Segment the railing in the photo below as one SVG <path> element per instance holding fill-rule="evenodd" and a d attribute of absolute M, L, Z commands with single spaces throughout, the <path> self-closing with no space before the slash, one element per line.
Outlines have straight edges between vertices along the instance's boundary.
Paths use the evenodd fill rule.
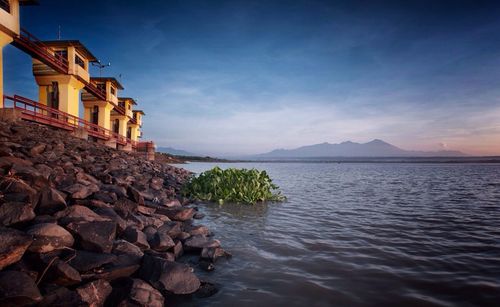
<path fill-rule="evenodd" d="M 101 100 L 105 101 L 107 100 L 106 93 L 105 91 L 97 87 L 97 86 L 95 83 L 91 81 L 92 82 L 87 83 L 85 87 L 86 90 L 97 98 Z"/>
<path fill-rule="evenodd" d="M 116 139 L 117 143 L 121 145 L 129 144 L 134 145 L 134 141 L 103 127 L 62 111 L 43 105 L 35 101 L 17 95 L 13 96 L 4 96 L 4 107 L 9 108 L 9 101 L 12 105 L 12 108 L 21 110 L 22 116 L 23 119 L 40 123 L 68 130 L 73 130 L 77 128 L 82 128 L 86 130 L 90 136 L 105 140 L 108 140 L 112 138 Z"/>
<path fill-rule="evenodd" d="M 58 56 L 49 52 L 49 48 L 43 44 L 41 40 L 40 40 L 30 33 L 24 29 L 21 29 L 19 36 L 14 38 L 14 45 L 50 67 L 60 73 L 68 74 L 69 66 L 68 61 L 69 60 L 61 56 Z"/>

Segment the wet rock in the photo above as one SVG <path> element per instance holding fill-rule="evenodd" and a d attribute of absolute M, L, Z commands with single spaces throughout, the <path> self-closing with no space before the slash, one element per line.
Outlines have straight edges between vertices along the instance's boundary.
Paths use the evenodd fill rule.
<path fill-rule="evenodd" d="M 73 236 L 66 230 L 62 227 L 56 224 L 48 223 L 40 223 L 42 224 L 37 224 L 31 227 L 26 232 L 33 237 L 33 242 L 29 248 L 30 252 L 45 253 L 50 252 L 54 250 L 72 246 L 74 242 Z"/>
<path fill-rule="evenodd" d="M 69 264 L 81 273 L 88 272 L 101 267 L 104 265 L 115 262 L 117 259 L 116 255 L 98 253 L 80 250 L 76 250 L 74 258 L 70 260 Z"/>
<path fill-rule="evenodd" d="M 99 279 L 86 284 L 82 286 L 77 288 L 76 291 L 80 296 L 82 301 L 86 303 L 90 306 L 103 306 L 107 298 L 112 291 L 111 285 L 105 280 Z"/>
<path fill-rule="evenodd" d="M 32 237 L 21 231 L 4 227 L 0 227 L 0 270 L 2 270 L 6 267 L 20 260 L 32 242 Z"/>
<path fill-rule="evenodd" d="M 214 284 L 206 281 L 202 281 L 199 289 L 195 294 L 196 297 L 201 298 L 206 298 L 214 295 L 219 291 L 218 287 Z"/>
<path fill-rule="evenodd" d="M 124 239 L 133 244 L 137 246 L 143 250 L 149 249 L 150 247 L 145 234 L 137 228 L 128 226 L 125 230 L 122 235 Z"/>
<path fill-rule="evenodd" d="M 203 248 L 200 256 L 202 259 L 206 259 L 215 262 L 220 258 L 231 258 L 232 256 L 231 254 L 227 252 L 223 249 L 219 247 L 209 247 L 207 248 Z"/>
<path fill-rule="evenodd" d="M 53 188 L 49 188 L 42 190 L 36 210 L 38 214 L 53 214 L 57 212 L 66 208 L 67 206 L 66 202 L 62 193 L 57 190 Z"/>
<path fill-rule="evenodd" d="M 84 199 L 88 197 L 94 193 L 95 192 L 99 191 L 99 187 L 95 184 L 92 184 L 87 186 L 79 183 L 76 183 L 68 187 L 62 189 L 66 192 L 74 199 Z"/>
<path fill-rule="evenodd" d="M 95 221 L 91 222 L 77 222 L 71 223 L 66 227 L 75 234 L 79 241 L 81 247 L 86 250 L 104 253 L 110 253 L 112 248 L 116 232 L 116 223 L 112 221 Z"/>
<path fill-rule="evenodd" d="M 149 255 L 145 255 L 140 269 L 138 274 L 143 280 L 147 281 L 155 287 L 155 288 L 168 293 L 179 294 L 188 294 L 196 292 L 200 286 L 200 281 L 192 271 L 192 268 L 184 264 L 170 261 Z"/>
<path fill-rule="evenodd" d="M 70 223 L 77 222 L 86 222 L 105 221 L 109 221 L 109 219 L 100 216 L 90 209 L 86 207 L 78 205 L 74 205 L 69 207 L 62 211 L 58 212 L 54 215 L 58 220 L 61 225 L 66 225 Z"/>
<path fill-rule="evenodd" d="M 206 237 L 202 235 L 197 235 L 191 237 L 184 242 L 184 249 L 187 251 L 192 251 L 201 250 L 204 248 L 213 248 L 220 247 L 220 243 L 218 240 L 214 240 Z"/>
<path fill-rule="evenodd" d="M 31 277 L 24 273 L 16 271 L 4 271 L 0 273 L 0 306 L 29 306 L 41 301 L 42 297 L 34 281 Z"/>
<path fill-rule="evenodd" d="M 169 209 L 160 207 L 157 209 L 157 213 L 159 213 L 165 215 L 169 218 L 174 221 L 186 221 L 192 219 L 194 215 L 196 212 L 194 208 L 173 208 Z"/>
<path fill-rule="evenodd" d="M 156 232 L 153 237 L 151 241 L 151 248 L 158 252 L 166 251 L 175 246 L 175 244 L 171 237 L 166 233 L 164 232 Z"/>
<path fill-rule="evenodd" d="M 0 207 L 0 223 L 5 226 L 7 226 L 15 224 L 29 221 L 35 218 L 35 214 L 32 207 L 31 203 L 19 202 L 5 202 Z"/>
<path fill-rule="evenodd" d="M 201 269 L 205 271 L 210 272 L 216 269 L 213 263 L 209 261 L 205 260 L 201 260 L 198 265 Z"/>

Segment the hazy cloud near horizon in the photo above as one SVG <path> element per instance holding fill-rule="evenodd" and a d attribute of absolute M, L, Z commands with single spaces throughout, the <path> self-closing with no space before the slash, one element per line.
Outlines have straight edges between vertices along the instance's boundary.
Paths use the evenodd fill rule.
<path fill-rule="evenodd" d="M 41 37 L 53 39 L 59 24 L 63 26 L 63 38 L 82 40 L 90 50 L 105 62 L 111 61 L 113 65 L 102 74 L 123 76 L 124 96 L 136 97 L 146 115 L 143 135 L 161 145 L 207 154 L 251 154 L 324 142 L 336 143 L 349 140 L 363 143 L 377 137 L 407 150 L 461 150 L 470 154 L 487 155 L 500 154 L 500 5 L 492 1 L 368 1 L 213 1 L 154 1 L 147 6 L 132 2 L 105 1 L 97 12 L 92 10 L 92 1 L 78 12 L 87 17 L 85 21 L 71 19 L 72 6 L 67 2 L 43 1 L 39 7 L 23 8 L 22 25 Z M 7 91 L 37 97 L 29 60 L 12 46 L 5 51 L 5 79 Z"/>

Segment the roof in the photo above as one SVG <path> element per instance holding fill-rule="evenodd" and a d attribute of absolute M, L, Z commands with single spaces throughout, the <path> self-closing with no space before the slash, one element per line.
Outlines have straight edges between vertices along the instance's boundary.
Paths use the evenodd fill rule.
<path fill-rule="evenodd" d="M 38 0 L 19 0 L 19 4 L 22 5 L 39 5 L 39 4 Z"/>
<path fill-rule="evenodd" d="M 129 100 L 131 101 L 133 105 L 137 105 L 136 101 L 132 98 L 128 97 L 118 97 L 118 100 L 121 101 Z"/>
<path fill-rule="evenodd" d="M 143 115 L 147 115 L 143 112 L 145 111 L 139 110 L 133 110 L 134 113 L 139 113 Z"/>
<path fill-rule="evenodd" d="M 100 82 L 108 81 L 112 82 L 118 89 L 123 90 L 124 90 L 123 86 L 120 83 L 116 78 L 112 77 L 91 77 L 90 79 L 93 81 L 102 81 Z"/>
<path fill-rule="evenodd" d="M 42 43 L 47 46 L 52 47 L 66 47 L 71 46 L 76 48 L 78 52 L 85 56 L 90 62 L 96 62 L 98 61 L 96 57 L 78 40 L 55 40 L 53 41 L 43 41 Z"/>

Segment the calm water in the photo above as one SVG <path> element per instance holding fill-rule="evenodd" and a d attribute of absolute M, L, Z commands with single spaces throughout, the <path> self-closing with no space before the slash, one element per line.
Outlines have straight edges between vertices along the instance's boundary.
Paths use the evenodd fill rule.
<path fill-rule="evenodd" d="M 377 164 L 279 163 L 270 164 L 242 163 L 238 164 L 218 164 L 223 167 L 251 167 L 267 170 L 290 200 L 286 203 L 255 206 L 231 205 L 200 205 L 200 210 L 208 216 L 200 222 L 210 227 L 226 249 L 235 256 L 230 260 L 218 262 L 215 271 L 202 276 L 221 285 L 220 292 L 207 299 L 189 301 L 191 305 L 214 306 L 489 306 L 500 306 L 500 165 L 486 164 Z M 210 168 L 216 164 L 195 163 L 182 166 L 197 173 Z"/>

